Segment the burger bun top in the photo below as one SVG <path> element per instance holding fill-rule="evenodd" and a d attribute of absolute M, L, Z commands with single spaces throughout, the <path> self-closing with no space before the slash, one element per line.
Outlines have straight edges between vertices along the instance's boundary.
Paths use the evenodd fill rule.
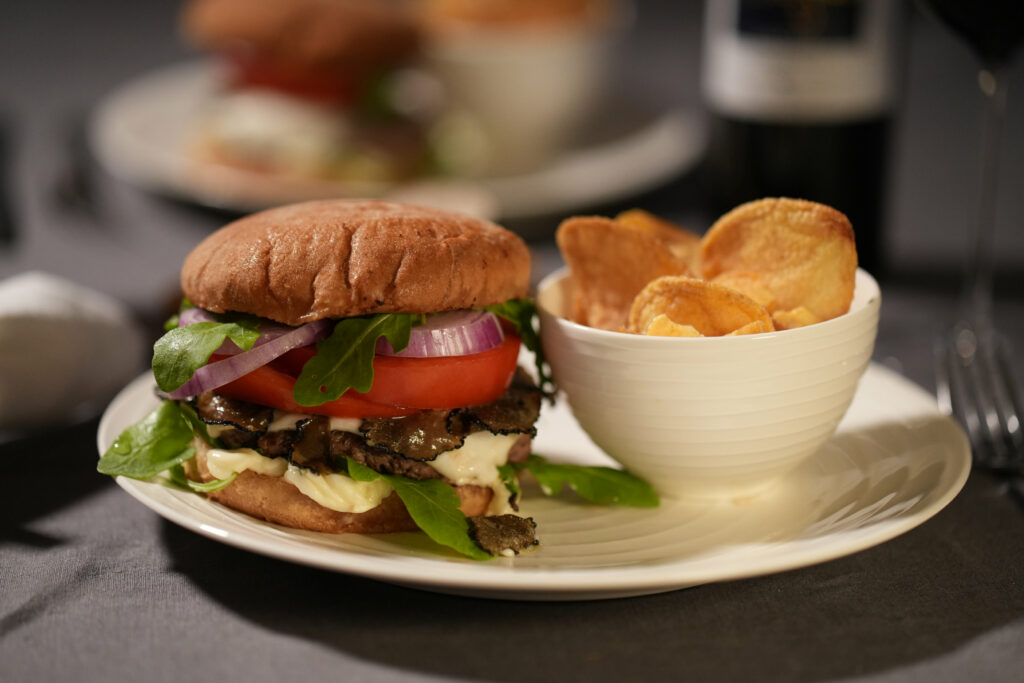
<path fill-rule="evenodd" d="M 319 71 L 338 71 L 361 70 L 397 64 L 410 58 L 419 47 L 419 30 L 414 17 L 403 3 L 374 0 L 190 0 L 183 7 L 180 21 L 183 34 L 199 48 L 217 51 L 252 51 L 278 63 Z"/>
<path fill-rule="evenodd" d="M 239 219 L 206 237 L 186 258 L 181 275 L 182 292 L 196 306 L 217 313 L 232 311 L 256 315 L 294 326 L 324 318 L 339 318 L 387 312 L 428 313 L 493 305 L 528 294 L 531 255 L 522 238 L 492 222 L 441 209 L 376 200 L 326 200 L 301 203 L 275 208 Z"/>

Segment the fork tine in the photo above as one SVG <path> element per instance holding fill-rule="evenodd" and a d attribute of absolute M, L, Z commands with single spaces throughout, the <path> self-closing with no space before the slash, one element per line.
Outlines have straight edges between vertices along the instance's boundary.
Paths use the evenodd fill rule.
<path fill-rule="evenodd" d="M 987 327 L 977 332 L 963 322 L 949 334 L 937 340 L 934 347 L 937 403 L 941 411 L 958 419 L 967 432 L 975 462 L 983 467 L 1003 472 L 1014 471 L 1024 474 L 1024 431 L 1021 424 L 1021 400 L 1016 388 L 1005 339 Z"/>
<path fill-rule="evenodd" d="M 937 403 L 940 410 L 944 415 L 953 416 L 953 405 L 950 382 L 951 382 L 949 365 L 950 361 L 949 345 L 946 339 L 941 336 L 935 339 L 933 346 L 933 362 L 935 370 Z"/>
<path fill-rule="evenodd" d="M 1022 408 L 1020 396 L 1017 391 L 1014 372 L 1009 359 L 1010 355 L 1006 339 L 994 334 L 990 345 L 990 365 L 995 376 L 1002 377 L 1004 381 L 996 382 L 994 396 L 1010 454 L 1007 465 L 1018 468 L 1024 467 L 1024 434 L 1021 427 Z"/>
<path fill-rule="evenodd" d="M 982 426 L 978 416 L 977 402 L 975 398 L 976 393 L 972 384 L 968 379 L 970 372 L 968 365 L 970 355 L 966 353 L 966 349 L 956 350 L 956 334 L 951 340 L 943 340 L 940 350 L 941 357 L 935 366 L 946 380 L 949 407 L 948 414 L 958 420 L 967 431 L 968 438 L 971 442 L 971 451 L 977 461 L 983 457 L 984 441 L 981 431 Z"/>
<path fill-rule="evenodd" d="M 999 469 L 1005 459 L 1005 446 L 1002 442 L 999 416 L 992 399 L 991 379 L 986 367 L 984 350 L 980 348 L 980 340 L 974 330 L 964 325 L 958 325 L 952 339 L 950 370 L 954 412 L 966 427 L 970 438 L 975 461 L 986 468 Z"/>
<path fill-rule="evenodd" d="M 1007 430 L 1007 415 L 1004 385 L 1006 379 L 1001 376 L 995 358 L 994 339 L 990 330 L 985 330 L 975 335 L 973 351 L 970 361 L 970 376 L 976 391 L 978 409 L 988 451 L 985 465 L 994 469 L 1006 469 L 1011 459 L 1011 452 L 1006 438 Z"/>

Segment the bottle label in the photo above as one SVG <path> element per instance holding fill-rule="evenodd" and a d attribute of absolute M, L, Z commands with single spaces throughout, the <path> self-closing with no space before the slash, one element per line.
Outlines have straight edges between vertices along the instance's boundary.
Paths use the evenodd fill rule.
<path fill-rule="evenodd" d="M 887 112 L 893 99 L 894 18 L 898 3 L 888 0 L 712 0 L 706 6 L 703 87 L 706 100 L 714 112 L 754 121 L 824 123 L 869 118 Z"/>

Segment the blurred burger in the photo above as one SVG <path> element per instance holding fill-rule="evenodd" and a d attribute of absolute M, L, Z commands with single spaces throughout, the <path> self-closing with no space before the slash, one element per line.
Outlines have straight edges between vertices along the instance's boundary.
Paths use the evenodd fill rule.
<path fill-rule="evenodd" d="M 223 87 L 201 119 L 190 149 L 199 160 L 258 172 L 318 180 L 390 182 L 419 173 L 427 161 L 425 138 L 420 122 L 400 113 L 391 96 L 391 77 L 418 54 L 419 36 L 416 22 L 401 3 L 389 0 L 190 0 L 181 16 L 182 32 L 196 46 L 217 56 L 223 64 Z"/>
<path fill-rule="evenodd" d="M 185 260 L 181 281 L 186 300 L 176 322 L 154 347 L 153 371 L 165 401 L 158 410 L 120 436 L 100 461 L 100 472 L 144 478 L 169 470 L 172 478 L 230 507 L 271 522 L 311 531 L 375 533 L 421 529 L 439 542 L 476 558 L 515 552 L 535 544 L 532 520 L 517 516 L 516 463 L 527 459 L 542 392 L 517 365 L 521 338 L 533 345 L 532 304 L 527 300 L 530 254 L 522 239 L 492 223 L 447 211 L 381 201 L 335 200 L 284 206 L 243 218 L 208 236 Z"/>

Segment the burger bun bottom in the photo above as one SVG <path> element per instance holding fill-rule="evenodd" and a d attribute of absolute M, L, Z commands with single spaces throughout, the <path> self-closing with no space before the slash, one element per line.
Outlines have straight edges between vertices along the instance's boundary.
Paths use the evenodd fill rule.
<path fill-rule="evenodd" d="M 324 507 L 281 478 L 245 470 L 239 474 L 233 482 L 221 490 L 208 493 L 209 498 L 251 516 L 288 527 L 328 533 L 386 533 L 418 530 L 396 493 L 392 493 L 376 507 L 361 513 L 341 512 Z M 453 487 L 461 500 L 460 510 L 467 516 L 477 516 L 485 513 L 493 495 L 491 488 L 469 485 Z M 207 468 L 205 455 L 200 448 L 195 458 L 186 464 L 186 473 L 192 480 L 209 481 L 214 479 Z"/>

